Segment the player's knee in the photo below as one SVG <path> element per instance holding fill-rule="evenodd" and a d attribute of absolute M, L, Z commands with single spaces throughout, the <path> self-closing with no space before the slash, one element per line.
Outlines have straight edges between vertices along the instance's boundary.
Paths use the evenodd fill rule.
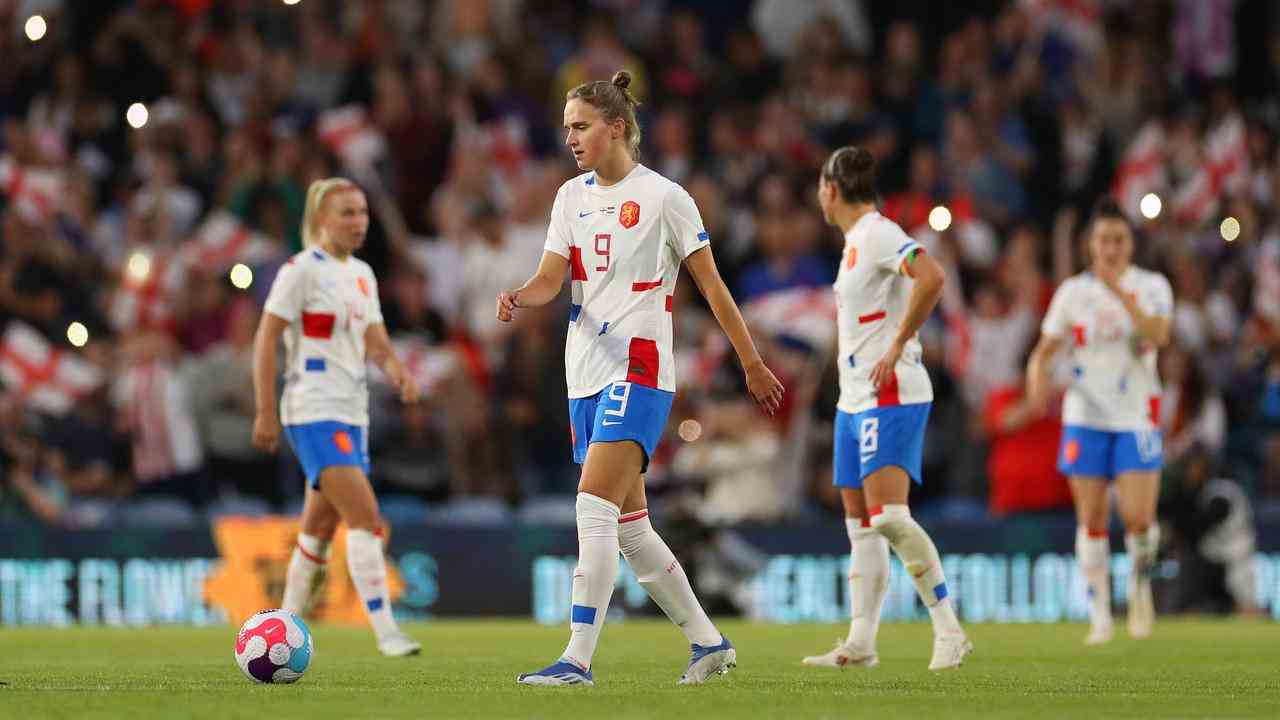
<path fill-rule="evenodd" d="M 580 540 L 587 537 L 606 537 L 610 535 L 617 537 L 619 533 L 619 519 L 621 514 L 618 506 L 606 499 L 586 491 L 578 493 L 575 508 L 576 521 Z"/>
<path fill-rule="evenodd" d="M 651 523 L 647 515 L 647 510 L 643 510 L 621 516 L 618 522 L 619 547 L 622 554 L 629 559 L 639 553 L 649 534 L 653 532 Z"/>
<path fill-rule="evenodd" d="M 1134 516 L 1123 519 L 1125 529 L 1127 534 L 1142 534 L 1147 532 L 1153 523 L 1152 518 L 1145 516 Z"/>
<path fill-rule="evenodd" d="M 904 505 L 890 505 L 881 507 L 878 512 L 872 513 L 870 521 L 871 527 L 888 540 L 892 544 L 897 544 L 907 538 L 915 524 L 911 517 L 909 509 Z"/>

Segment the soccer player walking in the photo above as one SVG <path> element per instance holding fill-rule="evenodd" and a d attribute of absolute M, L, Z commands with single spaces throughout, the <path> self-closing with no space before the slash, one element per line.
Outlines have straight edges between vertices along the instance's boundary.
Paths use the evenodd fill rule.
<path fill-rule="evenodd" d="M 1114 203 L 1106 200 L 1097 207 L 1088 230 L 1089 270 L 1064 281 L 1055 294 L 1042 324 L 1042 336 L 1028 363 L 1028 400 L 1046 407 L 1051 394 L 1050 373 L 1053 358 L 1064 345 L 1068 346 L 1073 378 L 1063 401 L 1063 432 L 1058 468 L 1068 476 L 1077 515 L 1076 558 L 1087 582 L 1091 628 L 1084 642 L 1091 645 L 1108 642 L 1113 636 L 1109 584 L 1109 483 L 1114 483 L 1132 569 L 1129 578 L 1128 630 L 1135 639 L 1151 635 L 1155 616 L 1150 577 L 1160 541 L 1156 517 L 1163 441 L 1158 426 L 1161 389 L 1157 371 L 1157 349 L 1169 342 L 1172 307 L 1172 287 L 1163 275 L 1131 265 L 1135 239 L 1128 221 Z"/>
<path fill-rule="evenodd" d="M 851 546 L 849 585 L 852 618 L 848 637 L 827 654 L 803 658 L 804 665 L 830 667 L 877 666 L 876 636 L 890 571 L 888 548 L 893 546 L 931 617 L 935 638 L 930 670 L 956 668 L 973 649 L 954 613 L 937 550 L 926 531 L 912 518 L 907 502 L 911 482 L 920 483 L 924 436 L 933 396 L 917 333 L 941 297 L 945 277 L 942 267 L 895 223 L 876 210 L 875 161 L 869 150 L 846 146 L 832 153 L 821 170 L 817 195 L 826 223 L 840 228 L 845 238 L 844 254 L 834 287 L 837 302 L 839 387 L 833 458 L 834 485 L 840 489 Z"/>
<path fill-rule="evenodd" d="M 416 655 L 422 646 L 402 632 L 392 616 L 387 587 L 380 513 L 369 479 L 366 357 L 379 366 L 405 403 L 416 402 L 419 392 L 414 380 L 396 357 L 383 324 L 376 281 L 370 266 L 351 254 L 363 244 L 370 221 L 365 193 L 347 179 L 331 178 L 312 183 L 307 193 L 302 232 L 305 248 L 280 268 L 270 291 L 254 343 L 254 379 L 256 406 L 253 440 L 256 447 L 268 452 L 276 451 L 282 428 L 305 472 L 307 483 L 298 542 L 288 567 L 282 609 L 301 615 L 311 600 L 327 558 L 328 547 L 340 519 L 347 524 L 347 565 L 356 590 L 364 602 L 382 654 L 390 656 Z M 283 336 L 286 350 L 285 386 L 278 411 L 275 394 L 277 342 Z"/>
<path fill-rule="evenodd" d="M 571 279 L 571 302 L 565 355 L 574 459 L 583 466 L 576 503 L 580 558 L 572 581 L 571 639 L 558 661 L 537 672 L 521 674 L 517 682 L 529 685 L 593 684 L 592 659 L 613 591 L 620 551 L 657 605 L 681 628 L 691 644 L 691 657 L 680 683 L 697 684 L 736 665 L 736 650 L 709 619 L 694 594 L 684 570 L 649 523 L 643 477 L 667 421 L 675 391 L 671 302 L 681 264 L 686 265 L 741 361 L 750 395 L 770 414 L 778 408 L 784 389 L 759 356 L 734 300 L 719 276 L 698 210 L 686 190 L 637 162 L 640 133 L 628 73 L 620 70 L 611 81 L 591 81 L 569 91 L 564 111 L 566 143 L 583 173 L 562 184 L 555 199 L 543 257 L 536 273 L 520 288 L 499 294 L 496 311 L 500 321 L 511 321 L 520 308 L 545 305 L 558 295 L 567 271 Z"/>

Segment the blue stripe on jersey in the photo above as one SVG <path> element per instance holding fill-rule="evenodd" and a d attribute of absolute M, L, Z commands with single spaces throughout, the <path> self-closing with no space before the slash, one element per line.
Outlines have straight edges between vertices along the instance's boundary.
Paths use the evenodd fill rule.
<path fill-rule="evenodd" d="M 917 244 L 914 240 L 905 244 L 898 248 L 895 254 L 902 254 L 906 250 L 912 246 Z"/>
<path fill-rule="evenodd" d="M 594 185 L 595 183 L 595 177 L 593 173 L 592 175 L 587 178 L 585 182 L 586 185 Z"/>
<path fill-rule="evenodd" d="M 322 261 L 326 258 L 324 256 L 319 250 L 312 250 L 312 256 L 316 259 Z"/>
<path fill-rule="evenodd" d="M 373 612 L 380 610 L 384 604 L 383 598 L 379 597 L 367 601 L 366 604 L 368 611 Z"/>
<path fill-rule="evenodd" d="M 709 233 L 705 231 L 697 233 L 697 239 L 702 242 L 709 242 Z"/>
<path fill-rule="evenodd" d="M 597 609 L 592 607 L 576 605 L 572 605 L 571 618 L 571 623 L 593 624 L 597 613 Z"/>
<path fill-rule="evenodd" d="M 569 322 L 572 323 L 576 322 L 578 318 L 582 308 L 581 304 L 571 304 L 569 312 Z"/>
<path fill-rule="evenodd" d="M 320 357 L 312 357 L 305 360 L 305 370 L 309 372 L 322 372 L 326 370 L 326 362 L 324 358 Z"/>

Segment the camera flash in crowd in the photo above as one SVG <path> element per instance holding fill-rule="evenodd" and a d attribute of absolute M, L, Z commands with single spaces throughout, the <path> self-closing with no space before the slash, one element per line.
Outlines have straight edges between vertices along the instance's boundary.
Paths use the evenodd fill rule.
<path fill-rule="evenodd" d="M 299 4 L 302 0 L 282 0 L 285 5 L 289 5 L 290 6 Z"/>
<path fill-rule="evenodd" d="M 147 124 L 149 117 L 149 112 L 146 106 L 138 101 L 130 105 L 126 113 L 126 119 L 129 125 L 135 129 L 140 129 Z"/>
<path fill-rule="evenodd" d="M 949 228 L 952 222 L 952 215 L 949 209 L 942 205 L 938 205 L 931 210 L 928 217 L 928 221 L 931 228 L 936 232 L 944 232 Z"/>
<path fill-rule="evenodd" d="M 230 280 L 233 286 L 241 290 L 249 288 L 253 281 L 253 272 L 248 266 L 242 263 L 237 263 L 231 269 L 229 275 Z"/>
<path fill-rule="evenodd" d="M 149 257 L 145 253 L 139 252 L 134 252 L 127 261 L 126 270 L 129 279 L 139 283 L 145 281 L 149 275 L 151 270 L 151 262 Z"/>
<path fill-rule="evenodd" d="M 1159 196 L 1153 193 L 1147 193 L 1140 201 L 1139 210 L 1145 219 L 1152 220 L 1158 217 L 1162 209 L 1162 202 Z"/>
<path fill-rule="evenodd" d="M 1239 221 L 1234 217 L 1228 216 L 1220 223 L 1220 236 L 1227 242 L 1231 242 L 1235 240 L 1239 237 L 1241 229 Z"/>
<path fill-rule="evenodd" d="M 87 327 L 83 324 L 77 321 L 69 324 L 66 333 L 67 339 L 73 346 L 78 348 L 82 347 L 87 343 L 89 335 Z"/>
<path fill-rule="evenodd" d="M 47 32 L 47 21 L 40 15 L 33 15 L 27 19 L 24 27 L 27 38 L 32 42 L 37 42 L 43 38 Z"/>
<path fill-rule="evenodd" d="M 702 431 L 701 423 L 694 419 L 686 419 L 681 422 L 678 427 L 678 435 L 687 442 L 694 442 L 700 438 Z"/>

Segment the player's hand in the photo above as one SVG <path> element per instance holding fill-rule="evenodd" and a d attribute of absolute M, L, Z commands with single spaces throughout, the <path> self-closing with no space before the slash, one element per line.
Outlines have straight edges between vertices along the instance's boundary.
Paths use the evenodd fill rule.
<path fill-rule="evenodd" d="M 1113 293 L 1118 297 L 1122 299 L 1126 298 L 1127 294 L 1120 285 L 1120 274 L 1109 268 L 1100 268 L 1095 271 L 1095 276 Z"/>
<path fill-rule="evenodd" d="M 417 402 L 420 397 L 420 390 L 414 377 L 409 373 L 402 369 L 395 383 L 398 388 L 401 402 L 405 404 L 409 404 Z"/>
<path fill-rule="evenodd" d="M 511 322 L 514 318 L 515 310 L 519 307 L 518 300 L 518 293 L 515 291 L 504 291 L 498 295 L 497 302 L 497 318 L 503 322 Z"/>
<path fill-rule="evenodd" d="M 763 360 L 758 360 L 745 367 L 746 380 L 749 393 L 762 409 L 770 415 L 774 415 L 780 407 L 785 390 L 782 384 L 763 362 Z"/>
<path fill-rule="evenodd" d="M 278 417 L 273 414 L 260 414 L 256 415 L 253 428 L 253 436 L 252 440 L 254 447 L 267 453 L 275 453 L 277 449 L 280 435 L 282 428 Z"/>
<path fill-rule="evenodd" d="M 873 386 L 878 389 L 891 381 L 894 377 L 896 366 L 903 351 L 903 345 L 895 340 L 886 352 L 873 368 L 870 377 Z"/>

